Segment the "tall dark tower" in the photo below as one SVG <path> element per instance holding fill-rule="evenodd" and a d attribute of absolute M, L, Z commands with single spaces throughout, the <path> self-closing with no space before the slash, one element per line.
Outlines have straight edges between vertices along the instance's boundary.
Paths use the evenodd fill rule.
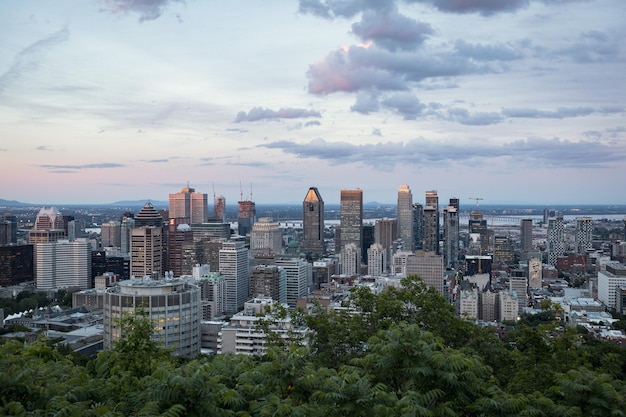
<path fill-rule="evenodd" d="M 423 251 L 430 251 L 439 254 L 439 221 L 438 198 L 437 191 L 427 191 L 426 194 L 425 205 L 423 210 L 424 216 L 424 236 Z"/>
<path fill-rule="evenodd" d="M 340 216 L 341 238 L 341 249 L 347 244 L 355 244 L 360 252 L 363 245 L 363 193 L 361 189 L 348 190 L 347 188 L 340 191 Z"/>
<path fill-rule="evenodd" d="M 421 203 L 413 203 L 413 228 L 414 250 L 423 250 L 424 228 L 424 214 L 423 207 Z"/>
<path fill-rule="evenodd" d="M 302 249 L 305 253 L 324 254 L 324 202 L 317 188 L 315 187 L 310 187 L 303 201 L 303 238 Z"/>
<path fill-rule="evenodd" d="M 526 218 L 525 219 L 521 219 L 520 224 L 521 248 L 522 253 L 526 253 L 532 249 L 532 218 Z"/>

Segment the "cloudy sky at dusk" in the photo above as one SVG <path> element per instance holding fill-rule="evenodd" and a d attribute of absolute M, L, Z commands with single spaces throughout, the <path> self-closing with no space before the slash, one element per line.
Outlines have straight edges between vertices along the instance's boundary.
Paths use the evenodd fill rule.
<path fill-rule="evenodd" d="M 317 186 L 326 202 L 338 202 L 340 188 L 363 188 L 365 201 L 395 202 L 399 184 L 408 183 L 416 201 L 423 202 L 425 190 L 437 189 L 441 199 L 458 196 L 463 204 L 474 204 L 468 197 L 484 197 L 484 203 L 581 204 L 598 203 L 625 204 L 626 160 L 626 2 L 622 0 L 167 0 L 27 0 L 0 3 L 0 198 L 43 204 L 94 203 L 144 199 L 165 200 L 188 182 L 200 192 L 223 194 L 230 205 L 240 198 L 240 186 L 259 203 L 301 202 L 309 186 Z"/>

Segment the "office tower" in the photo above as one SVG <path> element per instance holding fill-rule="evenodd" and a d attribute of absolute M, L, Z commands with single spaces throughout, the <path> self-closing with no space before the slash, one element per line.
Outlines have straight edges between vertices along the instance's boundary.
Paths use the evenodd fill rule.
<path fill-rule="evenodd" d="M 481 255 L 487 255 L 489 252 L 489 237 L 487 225 L 487 222 L 484 218 L 482 212 L 475 210 L 470 213 L 469 225 L 469 234 L 478 234 L 480 237 L 479 241 L 480 243 L 480 249 Z"/>
<path fill-rule="evenodd" d="M 368 275 L 377 276 L 381 275 L 387 271 L 385 252 L 385 250 L 382 245 L 378 243 L 374 243 L 369 247 L 367 252 L 368 258 Z"/>
<path fill-rule="evenodd" d="M 592 248 L 592 241 L 593 227 L 592 218 L 588 217 L 580 217 L 576 219 L 576 237 L 575 235 L 576 250 L 578 254 L 583 254 Z"/>
<path fill-rule="evenodd" d="M 423 205 L 419 203 L 413 203 L 413 240 L 414 238 L 413 246 L 415 250 L 423 250 L 424 228 L 424 216 Z"/>
<path fill-rule="evenodd" d="M 189 243 L 194 241 L 193 231 L 192 230 L 188 223 L 190 219 L 186 218 L 170 218 L 169 221 L 167 260 L 167 271 L 172 272 L 174 277 L 180 277 L 183 273 L 183 247 L 185 243 Z"/>
<path fill-rule="evenodd" d="M 479 307 L 480 305 L 479 300 L 480 294 L 478 288 L 471 288 L 473 289 L 462 290 L 460 291 L 459 304 L 459 312 L 461 317 L 465 319 L 472 320 L 477 320 L 479 317 Z"/>
<path fill-rule="evenodd" d="M 101 247 L 117 247 L 121 248 L 121 234 L 122 236 L 121 223 L 118 221 L 110 221 L 101 225 Z"/>
<path fill-rule="evenodd" d="M 10 246 L 0 246 L 0 287 L 6 287 L 20 284 L 24 282 L 33 281 L 35 278 L 33 245 L 12 245 Z"/>
<path fill-rule="evenodd" d="M 487 255 L 465 255 L 465 276 L 472 276 L 478 274 L 490 274 L 492 269 L 492 257 Z"/>
<path fill-rule="evenodd" d="M 33 229 L 29 231 L 28 240 L 29 244 L 36 245 L 37 243 L 54 242 L 60 239 L 64 239 L 67 237 L 65 228 L 65 224 L 62 215 L 56 207 L 43 207 L 38 214 Z"/>
<path fill-rule="evenodd" d="M 498 265 L 501 264 L 513 264 L 515 259 L 514 260 L 514 256 L 513 245 L 508 236 L 494 236 L 494 243 L 493 262 Z"/>
<path fill-rule="evenodd" d="M 348 244 L 344 245 L 340 253 L 340 270 L 342 275 L 355 276 L 359 274 L 360 270 L 360 250 L 353 242 Z"/>
<path fill-rule="evenodd" d="M 529 288 L 542 288 L 543 271 L 541 258 L 536 257 L 531 257 L 528 261 L 528 272 Z"/>
<path fill-rule="evenodd" d="M 223 223 L 226 223 L 226 201 L 225 197 L 220 195 L 221 196 L 214 197 L 214 210 L 213 217 Z"/>
<path fill-rule="evenodd" d="M 558 257 L 564 255 L 564 248 L 565 244 L 564 239 L 564 226 L 563 217 L 560 215 L 556 217 L 551 217 L 548 219 L 547 240 L 548 264 L 556 267 Z"/>
<path fill-rule="evenodd" d="M 231 235 L 230 224 L 221 222 L 219 219 L 209 219 L 209 221 L 204 223 L 198 224 L 190 224 L 194 234 L 194 239 L 198 240 L 202 239 L 217 240 L 229 240 Z"/>
<path fill-rule="evenodd" d="M 622 287 L 626 287 L 626 266 L 618 262 L 610 262 L 606 264 L 605 270 L 598 271 L 598 300 L 603 304 L 610 309 L 615 309 L 617 305 L 617 301 L 618 289 Z"/>
<path fill-rule="evenodd" d="M 146 202 L 142 209 L 137 213 L 134 218 L 135 222 L 135 227 L 151 226 L 155 226 L 162 227 L 164 223 L 163 216 L 154 207 L 150 202 Z"/>
<path fill-rule="evenodd" d="M 526 277 L 520 277 L 511 276 L 509 279 L 509 290 L 517 295 L 518 307 L 518 315 L 523 312 L 523 308 L 527 307 L 528 289 L 528 282 Z"/>
<path fill-rule="evenodd" d="M 294 258 L 281 258 L 274 261 L 275 265 L 284 268 L 286 275 L 286 302 L 291 307 L 295 307 L 298 298 L 305 297 L 308 293 L 309 282 L 312 278 L 312 273 L 311 264 L 302 259 Z"/>
<path fill-rule="evenodd" d="M 208 217 L 208 198 L 207 194 L 196 192 L 194 188 L 186 187 L 181 189 L 180 193 L 169 194 L 169 218 L 188 218 L 192 224 L 197 223 L 202 223 L 206 221 Z"/>
<path fill-rule="evenodd" d="M 37 288 L 41 290 L 47 290 L 59 288 L 77 288 L 81 290 L 91 288 L 91 247 L 88 239 L 77 239 L 73 241 L 65 240 L 59 240 L 55 242 L 49 242 L 39 243 L 36 245 L 37 257 L 36 264 Z"/>
<path fill-rule="evenodd" d="M 480 319 L 486 322 L 498 321 L 500 316 L 499 311 L 499 293 L 490 290 L 486 290 L 481 293 L 480 302 L 480 307 L 481 311 L 480 315 Z"/>
<path fill-rule="evenodd" d="M 444 295 L 444 271 L 443 256 L 430 252 L 416 252 L 415 254 L 407 257 L 406 262 L 406 276 L 418 275 L 426 285 L 434 287 L 440 294 Z"/>
<path fill-rule="evenodd" d="M 407 275 L 406 267 L 408 256 L 414 256 L 414 252 L 403 251 L 399 251 L 394 253 L 392 261 L 391 270 L 392 274 L 398 277 L 406 277 Z"/>
<path fill-rule="evenodd" d="M 460 202 L 459 198 L 453 197 L 449 199 L 449 206 L 456 208 L 457 212 L 460 212 Z"/>
<path fill-rule="evenodd" d="M 17 232 L 18 226 L 17 217 L 13 215 L 8 214 L 4 214 L 0 220 L 0 245 L 8 245 L 17 243 Z"/>
<path fill-rule="evenodd" d="M 250 291 L 250 274 L 249 267 L 248 250 L 241 241 L 231 241 L 227 242 L 222 242 L 222 249 L 219 250 L 219 271 L 226 279 L 226 309 L 227 313 L 232 314 L 237 313 L 248 299 Z"/>
<path fill-rule="evenodd" d="M 402 240 L 403 245 L 401 250 L 412 251 L 413 249 L 413 203 L 411 190 L 407 184 L 403 184 L 398 188 L 397 207 L 397 218 L 398 238 Z"/>
<path fill-rule="evenodd" d="M 135 221 L 133 217 L 123 216 L 120 227 L 120 247 L 122 256 L 130 255 L 131 243 L 131 232 L 135 225 Z"/>
<path fill-rule="evenodd" d="M 287 273 L 284 267 L 275 265 L 258 265 L 253 268 L 250 281 L 251 298 L 269 297 L 281 303 L 287 303 Z"/>
<path fill-rule="evenodd" d="M 341 236 L 340 247 L 343 249 L 347 245 L 354 244 L 360 253 L 363 246 L 363 193 L 361 189 L 342 189 L 340 192 L 340 218 Z"/>
<path fill-rule="evenodd" d="M 444 257 L 445 267 L 454 269 L 457 267 L 459 256 L 459 216 L 458 209 L 450 204 L 444 211 Z"/>
<path fill-rule="evenodd" d="M 518 295 L 514 292 L 508 291 L 502 291 L 498 293 L 499 297 L 499 310 L 500 315 L 499 319 L 501 322 L 508 321 L 516 321 L 519 316 L 520 307 L 519 306 L 519 299 Z"/>
<path fill-rule="evenodd" d="M 423 250 L 433 252 L 439 255 L 439 220 L 438 197 L 437 191 L 426 191 L 426 201 L 423 209 L 424 229 Z"/>
<path fill-rule="evenodd" d="M 136 227 L 131 230 L 131 236 L 130 275 L 136 277 L 152 276 L 158 279 L 163 277 L 163 231 L 162 226 L 143 226 L 141 227 Z"/>
<path fill-rule="evenodd" d="M 387 261 L 386 270 L 383 272 L 388 272 L 394 250 L 394 242 L 397 238 L 397 219 L 385 219 L 376 220 L 374 229 L 375 231 L 375 242 L 381 245 L 385 253 L 385 258 Z"/>
<path fill-rule="evenodd" d="M 250 251 L 252 255 L 259 253 L 266 253 L 281 254 L 283 251 L 283 243 L 282 232 L 279 226 L 279 224 L 268 217 L 262 217 L 252 226 L 252 230 L 250 234 Z"/>
<path fill-rule="evenodd" d="M 525 219 L 521 219 L 520 224 L 520 247 L 522 254 L 525 254 L 531 250 L 533 246 L 532 244 L 533 240 L 532 234 L 533 230 L 532 219 L 527 218 Z"/>
<path fill-rule="evenodd" d="M 362 232 L 362 244 L 361 255 L 361 260 L 366 263 L 367 261 L 367 250 L 375 241 L 375 229 L 374 224 L 368 223 L 363 225 Z"/>
<path fill-rule="evenodd" d="M 242 236 L 248 235 L 251 231 L 253 226 L 256 221 L 256 207 L 253 201 L 246 200 L 244 201 L 238 201 L 238 234 Z"/>
<path fill-rule="evenodd" d="M 103 334 L 104 350 L 112 349 L 115 343 L 122 337 L 123 329 L 120 322 L 122 318 L 140 309 L 147 314 L 147 318 L 154 323 L 154 332 L 152 336 L 163 348 L 172 349 L 173 355 L 190 358 L 196 357 L 200 352 L 200 290 L 198 286 L 182 280 L 146 280 L 138 278 L 122 281 L 117 285 L 106 290 L 104 298 L 104 329 Z"/>
<path fill-rule="evenodd" d="M 320 255 L 325 252 L 324 239 L 324 202 L 317 188 L 315 187 L 310 187 L 303 201 L 303 229 L 302 252 Z"/>
<path fill-rule="evenodd" d="M 213 320 L 224 315 L 225 314 L 226 296 L 226 282 L 225 277 L 216 272 L 208 272 L 210 273 L 199 276 L 195 283 L 200 288 L 201 300 L 201 320 Z"/>

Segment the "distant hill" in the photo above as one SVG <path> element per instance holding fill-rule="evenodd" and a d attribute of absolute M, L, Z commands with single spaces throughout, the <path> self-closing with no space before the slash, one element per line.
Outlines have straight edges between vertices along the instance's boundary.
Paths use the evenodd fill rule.
<path fill-rule="evenodd" d="M 114 206 L 135 207 L 143 207 L 146 202 L 150 201 L 152 205 L 156 208 L 163 208 L 163 207 L 167 208 L 169 205 L 169 201 L 163 201 L 147 199 L 140 200 L 133 200 L 119 201 L 112 203 L 106 205 L 110 206 Z"/>
<path fill-rule="evenodd" d="M 13 200 L 8 200 L 0 199 L 0 206 L 9 207 L 24 207 L 35 206 L 35 204 L 25 203 Z"/>

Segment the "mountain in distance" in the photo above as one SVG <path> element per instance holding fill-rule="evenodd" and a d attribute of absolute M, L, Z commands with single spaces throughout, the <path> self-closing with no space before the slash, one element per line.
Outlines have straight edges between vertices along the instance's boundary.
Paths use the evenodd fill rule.
<path fill-rule="evenodd" d="M 14 200 L 9 200 L 1 199 L 0 197 L 0 207 L 23 207 L 36 206 L 36 204 L 26 203 L 21 202 Z"/>
<path fill-rule="evenodd" d="M 118 206 L 131 207 L 143 207 L 146 202 L 150 202 L 155 208 L 160 208 L 165 207 L 166 209 L 169 205 L 169 201 L 164 201 L 148 199 L 143 199 L 139 200 L 129 200 L 119 201 L 103 205 L 110 206 L 115 206 L 120 207 Z"/>

